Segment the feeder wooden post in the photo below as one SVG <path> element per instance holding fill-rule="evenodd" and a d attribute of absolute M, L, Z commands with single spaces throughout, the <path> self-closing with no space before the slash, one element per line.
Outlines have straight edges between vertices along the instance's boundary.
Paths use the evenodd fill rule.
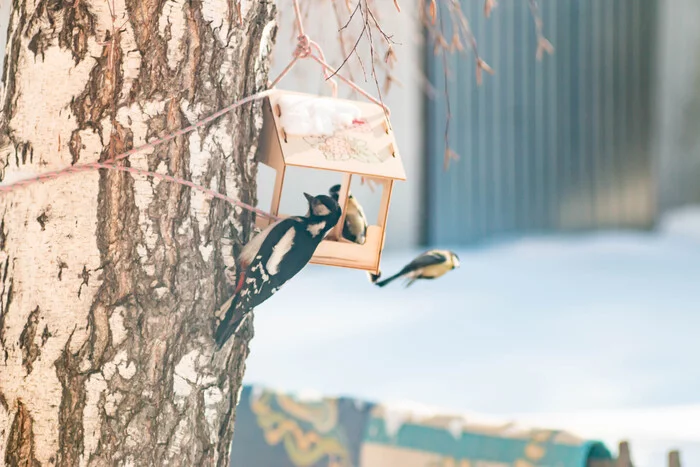
<path fill-rule="evenodd" d="M 283 189 L 284 180 L 285 172 L 285 167 L 283 166 L 276 170 L 276 174 L 273 195 L 271 203 L 271 209 L 270 214 L 277 216 L 279 213 L 279 208 L 281 201 L 281 197 Z"/>
<path fill-rule="evenodd" d="M 382 188 L 382 197 L 380 202 L 379 213 L 377 222 L 383 233 L 380 248 L 383 250 L 386 235 L 385 235 L 390 204 L 394 181 L 390 179 L 386 180 L 383 180 L 381 184 Z"/>

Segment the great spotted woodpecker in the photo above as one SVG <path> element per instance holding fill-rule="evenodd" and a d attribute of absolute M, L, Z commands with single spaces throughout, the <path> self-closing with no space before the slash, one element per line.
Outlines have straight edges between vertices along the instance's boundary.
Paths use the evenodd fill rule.
<path fill-rule="evenodd" d="M 460 264 L 458 256 L 455 253 L 448 250 L 430 250 L 420 255 L 403 268 L 397 273 L 381 281 L 377 281 L 382 273 L 376 275 L 370 274 L 370 279 L 376 286 L 383 287 L 399 277 L 403 277 L 407 278 L 406 288 L 418 279 L 435 279 L 454 269 L 458 268 Z"/>
<path fill-rule="evenodd" d="M 346 210 L 345 220 L 343 228 L 342 235 L 345 239 L 358 244 L 364 244 L 366 240 L 367 228 L 367 222 L 365 214 L 362 207 L 356 199 L 349 192 Z M 342 185 L 338 184 L 330 188 L 329 193 L 335 201 L 339 201 L 339 192 Z"/>
<path fill-rule="evenodd" d="M 302 217 L 297 216 L 282 219 L 270 225 L 246 244 L 243 248 L 237 262 L 237 284 L 234 294 L 217 312 L 214 335 L 218 349 L 236 332 L 244 319 L 252 309 L 258 306 L 278 291 L 281 286 L 294 276 L 309 262 L 317 247 L 326 235 L 337 223 L 341 215 L 341 210 L 337 202 L 329 196 L 323 195 L 314 196 L 304 193 L 309 205 L 308 213 Z"/>

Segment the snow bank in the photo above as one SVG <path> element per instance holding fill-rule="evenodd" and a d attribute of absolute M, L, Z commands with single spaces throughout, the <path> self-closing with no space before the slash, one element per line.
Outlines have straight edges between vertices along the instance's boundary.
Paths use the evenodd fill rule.
<path fill-rule="evenodd" d="M 690 205 L 672 211 L 663 216 L 659 224 L 659 230 L 667 234 L 685 237 L 700 241 L 700 205 Z"/>
<path fill-rule="evenodd" d="M 327 98 L 319 98 L 295 95 L 283 95 L 278 101 L 281 113 L 280 121 L 287 134 L 301 136 L 329 136 L 342 129 L 351 126 L 354 120 L 361 118 L 361 111 L 357 106 L 344 102 Z"/>
<path fill-rule="evenodd" d="M 695 240 L 660 232 L 611 232 L 592 235 L 556 235 L 490 244 L 479 248 L 455 250 L 462 260 L 461 268 L 436 281 L 419 282 L 407 289 L 398 284 L 383 288 L 370 288 L 364 272 L 311 265 L 256 311 L 255 349 L 248 361 L 246 380 L 292 388 L 314 387 L 325 394 L 348 394 L 388 406 L 388 428 L 393 434 L 406 420 L 404 409 L 419 415 L 463 415 L 468 424 L 500 425 L 515 419 L 515 427 L 558 427 L 578 436 L 601 440 L 612 450 L 620 440 L 630 440 L 636 467 L 662 466 L 668 449 L 680 448 L 683 465 L 700 466 L 700 412 L 687 407 L 670 412 L 659 408 L 635 413 L 612 409 L 632 407 L 658 407 L 697 401 L 700 373 L 692 371 L 700 354 L 698 299 L 700 251 Z M 421 250 L 387 250 L 382 257 L 382 269 L 388 274 L 399 270 Z M 409 400 L 435 403 L 448 409 L 404 402 Z M 308 304 L 308 290 L 315 290 L 314 304 Z"/>
<path fill-rule="evenodd" d="M 520 432 L 529 431 L 537 427 L 523 425 L 508 417 L 472 412 L 456 411 L 431 405 L 405 400 L 390 400 L 378 402 L 382 410 L 385 423 L 385 429 L 388 436 L 392 437 L 396 436 L 403 425 L 409 422 L 420 423 L 426 419 L 437 418 L 447 419 L 447 429 L 455 439 L 460 439 L 464 430 L 474 429 L 476 427 L 499 427 L 501 435 Z"/>
<path fill-rule="evenodd" d="M 531 414 L 513 414 L 513 417 L 531 425 L 538 425 L 559 428 L 575 432 L 584 436 L 590 436 L 621 440 L 637 438 L 647 440 L 673 440 L 677 442 L 700 442 L 700 411 L 700 404 L 689 405 L 638 409 L 602 411 L 570 412 Z M 632 453 L 635 447 L 633 443 Z"/>

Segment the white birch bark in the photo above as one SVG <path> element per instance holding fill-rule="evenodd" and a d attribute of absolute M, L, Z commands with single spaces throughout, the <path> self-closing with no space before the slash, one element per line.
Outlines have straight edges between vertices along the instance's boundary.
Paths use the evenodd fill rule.
<path fill-rule="evenodd" d="M 223 273 L 250 232 L 251 215 L 178 185 L 121 172 L 104 170 L 71 175 L 0 195 L 0 463 L 10 466 L 227 465 L 236 403 L 252 330 L 211 360 L 213 311 L 232 293 Z M 268 55 L 276 33 L 274 1 L 243 1 L 238 12 L 237 0 L 13 0 L 0 97 L 0 178 L 4 183 L 68 165 L 103 160 L 193 122 L 267 86 Z M 129 158 L 125 164 L 189 179 L 255 204 L 255 152 L 261 120 L 260 101 L 240 108 L 200 130 Z M 114 25 L 107 1 L 115 8 Z"/>

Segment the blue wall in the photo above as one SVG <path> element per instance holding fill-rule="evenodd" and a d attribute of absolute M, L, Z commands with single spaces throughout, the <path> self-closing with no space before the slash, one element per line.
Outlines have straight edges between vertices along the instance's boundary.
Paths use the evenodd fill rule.
<path fill-rule="evenodd" d="M 446 103 L 443 97 L 426 102 L 427 122 L 427 243 L 466 244 L 495 235 L 539 231 L 622 227 L 645 228 L 651 226 L 655 215 L 653 163 L 650 147 L 652 119 L 652 80 L 655 56 L 656 0 L 539 0 L 546 36 L 557 50 L 539 62 L 535 60 L 536 42 L 534 23 L 526 1 L 501 2 L 488 19 L 483 17 L 483 1 L 461 1 L 477 41 L 480 55 L 495 69 L 495 76 L 485 75 L 481 87 L 476 86 L 473 52 L 448 55 L 447 64 L 452 76 L 448 86 L 453 117 L 450 130 L 450 145 L 461 157 L 446 173 L 442 168 Z M 434 55 L 431 43 L 426 49 L 428 76 L 440 95 L 445 90 L 442 58 Z M 450 22 L 442 13 L 447 39 L 451 38 Z"/>

